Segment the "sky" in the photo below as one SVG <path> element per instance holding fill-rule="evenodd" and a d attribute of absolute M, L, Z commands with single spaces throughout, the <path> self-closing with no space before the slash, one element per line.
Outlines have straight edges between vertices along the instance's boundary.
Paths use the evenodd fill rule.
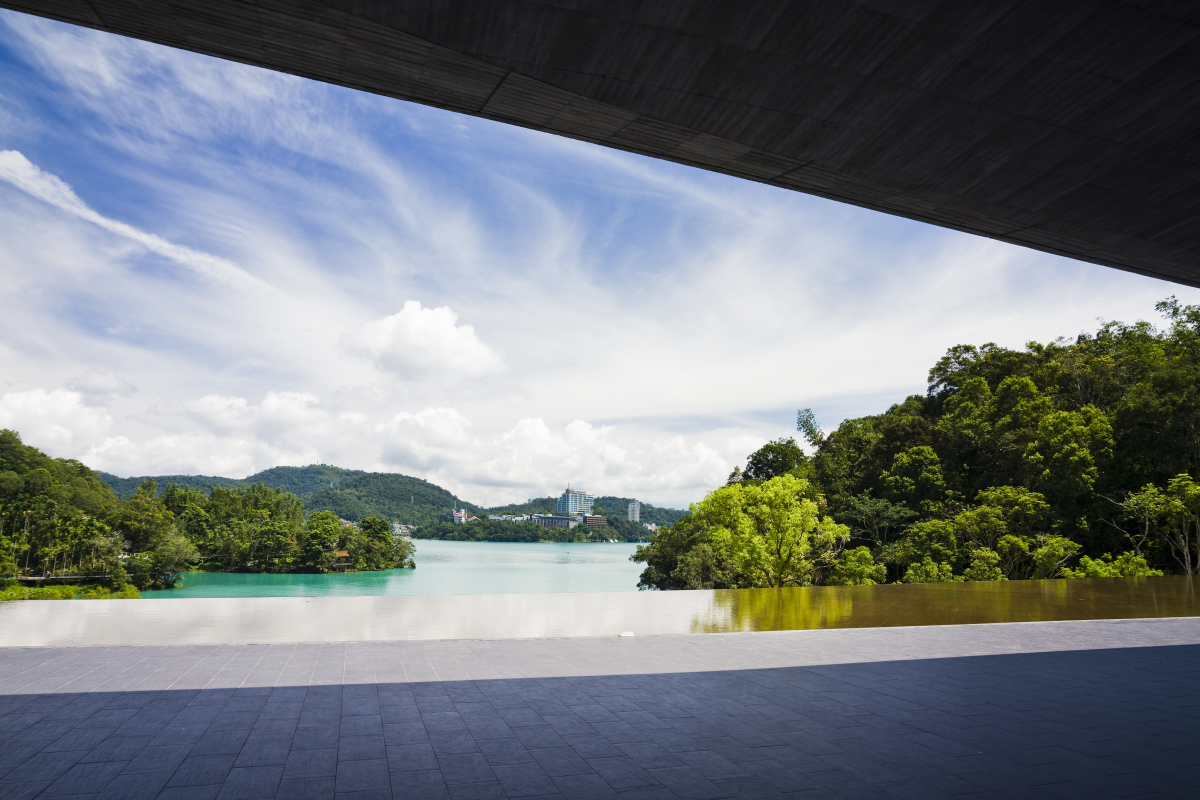
<path fill-rule="evenodd" d="M 1099 320 L 1155 319 L 1154 303 L 1168 296 L 1200 304 L 1199 291 L 726 176 L 0 10 L 0 426 L 18 430 L 27 444 L 117 475 L 200 474 L 242 477 L 275 465 L 327 464 L 425 477 L 473 503 L 496 505 L 578 488 L 680 508 L 699 500 L 764 441 L 795 435 L 796 409 L 812 407 L 825 429 L 924 392 L 928 368 L 953 344 L 994 342 L 1011 348 L 1095 329 Z"/>

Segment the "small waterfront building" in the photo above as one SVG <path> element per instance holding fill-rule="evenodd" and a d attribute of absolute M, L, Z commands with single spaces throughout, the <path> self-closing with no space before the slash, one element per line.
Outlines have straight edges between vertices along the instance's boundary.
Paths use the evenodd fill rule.
<path fill-rule="evenodd" d="M 558 498 L 556 511 L 560 515 L 590 514 L 596 497 L 579 490 L 571 490 L 569 483 L 565 492 Z"/>
<path fill-rule="evenodd" d="M 545 528 L 573 528 L 581 522 L 582 518 L 573 516 L 534 514 L 530 519 L 536 524 Z"/>
<path fill-rule="evenodd" d="M 640 520 L 640 503 L 637 499 L 633 499 L 628 505 L 628 521 L 639 522 Z"/>
<path fill-rule="evenodd" d="M 583 520 L 586 525 L 591 528 L 607 527 L 607 517 L 600 515 L 584 515 Z"/>

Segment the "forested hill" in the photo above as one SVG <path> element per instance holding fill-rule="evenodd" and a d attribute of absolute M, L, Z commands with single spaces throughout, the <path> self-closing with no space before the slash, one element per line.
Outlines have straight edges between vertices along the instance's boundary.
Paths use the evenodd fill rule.
<path fill-rule="evenodd" d="M 476 515 L 504 514 L 555 513 L 557 497 L 547 497 L 491 509 L 464 501 L 441 487 L 420 479 L 393 473 L 379 473 L 345 469 L 329 465 L 312 465 L 305 467 L 273 467 L 242 479 L 197 475 L 168 475 L 122 478 L 103 472 L 97 473 L 122 500 L 133 496 L 140 484 L 148 478 L 157 481 L 161 493 L 169 483 L 200 490 L 215 486 L 227 488 L 250 487 L 260 483 L 296 494 L 302 499 L 305 512 L 332 511 L 341 518 L 356 522 L 371 515 L 406 524 L 429 524 L 451 508 L 464 508 Z M 642 503 L 641 521 L 661 525 L 674 523 L 685 511 L 659 507 Z M 596 500 L 595 513 L 625 517 L 630 498 L 604 496 Z"/>
<path fill-rule="evenodd" d="M 327 465 L 311 465 L 306 467 L 273 467 L 242 479 L 213 476 L 164 475 L 121 478 L 105 473 L 98 473 L 121 499 L 133 496 L 139 484 L 148 478 L 155 480 L 161 492 L 169 483 L 202 490 L 214 485 L 228 488 L 247 487 L 262 483 L 272 488 L 281 488 L 300 497 L 306 513 L 317 511 L 331 511 L 344 519 L 355 521 L 374 515 L 391 521 L 409 524 L 428 524 L 452 507 L 465 508 L 477 514 L 486 511 L 481 507 L 464 501 L 442 488 L 421 479 L 394 473 L 373 473 Z"/>
<path fill-rule="evenodd" d="M 557 506 L 557 497 L 533 498 L 524 503 L 514 504 L 487 509 L 489 514 L 514 514 L 555 513 Z M 685 515 L 687 510 L 659 507 L 642 502 L 640 510 L 640 522 L 658 525 L 670 525 Z M 593 512 L 600 515 L 626 517 L 631 498 L 608 496 L 599 496 L 595 501 Z"/>

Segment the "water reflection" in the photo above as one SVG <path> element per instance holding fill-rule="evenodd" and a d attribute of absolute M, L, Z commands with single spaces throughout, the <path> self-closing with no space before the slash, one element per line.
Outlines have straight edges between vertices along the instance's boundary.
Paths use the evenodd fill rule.
<path fill-rule="evenodd" d="M 9 646 L 96 646 L 158 644 L 216 644 L 611 636 L 630 630 L 639 636 L 669 634 L 1149 617 L 1200 616 L 1196 578 L 1171 576 L 1139 579 L 1110 579 L 739 590 L 655 592 L 588 592 L 500 594 L 246 597 L 122 600 L 29 601 L 0 604 L 0 640 Z M 580 549 L 577 561 L 598 551 Z"/>
<path fill-rule="evenodd" d="M 1196 579 L 1181 575 L 1143 578 L 955 583 L 733 590 L 714 590 L 711 607 L 695 615 L 691 632 L 761 631 L 830 628 L 876 627 L 1093 619 L 1141 618 L 1200 615 Z"/>

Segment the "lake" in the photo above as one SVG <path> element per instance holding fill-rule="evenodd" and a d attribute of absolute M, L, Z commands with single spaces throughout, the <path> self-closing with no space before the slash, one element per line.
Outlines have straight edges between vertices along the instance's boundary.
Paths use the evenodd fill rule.
<path fill-rule="evenodd" d="M 142 592 L 146 598 L 408 595 L 527 594 L 579 592 L 635 592 L 643 565 L 628 560 L 638 546 L 633 543 L 506 543 L 415 540 L 417 569 L 337 574 L 261 574 L 186 572 L 176 589 Z"/>

